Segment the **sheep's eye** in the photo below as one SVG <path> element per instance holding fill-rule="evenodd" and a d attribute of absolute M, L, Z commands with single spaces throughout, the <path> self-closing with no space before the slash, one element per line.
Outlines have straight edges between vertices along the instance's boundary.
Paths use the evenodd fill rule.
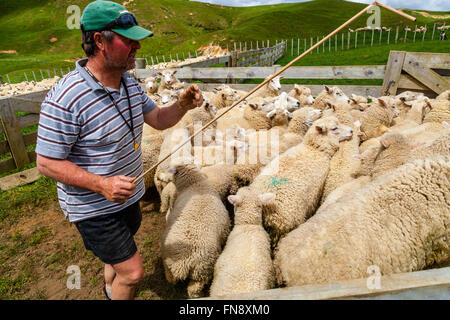
<path fill-rule="evenodd" d="M 338 129 L 338 127 L 332 127 L 331 130 L 334 131 Z"/>

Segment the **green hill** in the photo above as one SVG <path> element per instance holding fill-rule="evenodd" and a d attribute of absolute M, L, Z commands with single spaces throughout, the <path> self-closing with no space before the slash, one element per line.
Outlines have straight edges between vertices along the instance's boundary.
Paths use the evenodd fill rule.
<path fill-rule="evenodd" d="M 224 47 L 240 41 L 270 40 L 324 36 L 368 5 L 340 0 L 319 0 L 306 2 L 250 7 L 229 7 L 185 0 L 135 0 L 126 7 L 136 14 L 141 25 L 152 30 L 155 35 L 150 39 L 143 41 L 139 55 L 166 55 L 192 51 L 211 42 L 219 43 Z M 0 74 L 18 71 L 22 72 L 33 69 L 49 69 L 73 66 L 73 61 L 67 61 L 84 55 L 80 45 L 80 29 L 67 29 L 66 20 L 70 17 L 66 10 L 74 2 L 67 0 L 20 0 L 16 1 L 0 0 L 0 67 Z M 386 10 L 381 9 L 381 25 L 392 27 L 401 26 L 402 31 L 407 24 L 411 27 L 427 24 L 431 25 L 437 21 L 450 23 L 450 19 L 438 20 L 427 18 L 410 10 L 404 11 L 417 17 L 417 22 L 411 22 Z M 364 26 L 369 15 L 365 15 L 351 24 L 351 29 Z M 81 10 L 91 1 L 89 0 L 76 1 Z M 17 54 L 1 53 L 12 49 Z"/>

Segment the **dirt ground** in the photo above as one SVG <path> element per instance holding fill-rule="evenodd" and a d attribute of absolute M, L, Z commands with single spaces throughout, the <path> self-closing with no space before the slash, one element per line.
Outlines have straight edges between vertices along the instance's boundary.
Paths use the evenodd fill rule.
<path fill-rule="evenodd" d="M 104 299 L 101 288 L 103 284 L 103 265 L 100 260 L 84 248 L 83 241 L 76 227 L 65 219 L 58 204 L 54 203 L 47 208 L 39 209 L 31 215 L 24 216 L 8 230 L 6 234 L 0 235 L 0 242 L 5 249 L 11 250 L 19 248 L 3 262 L 3 267 L 7 266 L 11 272 L 11 279 L 26 279 L 22 281 L 12 281 L 12 285 L 21 282 L 7 297 L 13 299 L 38 299 L 63 300 L 72 299 L 83 300 Z M 141 203 L 143 217 L 141 226 L 135 237 L 138 248 L 144 262 L 144 279 L 138 288 L 136 294 L 136 299 L 186 299 L 186 283 L 180 283 L 175 286 L 168 283 L 165 279 L 162 261 L 160 257 L 160 245 L 165 223 L 165 216 L 159 212 L 159 199 L 153 195 L 144 198 Z M 69 290 L 66 284 L 72 273 L 67 273 L 67 268 L 72 265 L 79 266 L 81 273 L 81 288 Z M 45 235 L 38 244 L 33 244 L 32 239 L 37 230 L 45 230 Z M 18 239 L 28 239 L 25 245 L 17 246 Z"/>

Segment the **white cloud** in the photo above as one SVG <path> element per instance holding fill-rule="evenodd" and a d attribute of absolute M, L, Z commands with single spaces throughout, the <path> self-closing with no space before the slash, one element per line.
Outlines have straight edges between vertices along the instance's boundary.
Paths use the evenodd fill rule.
<path fill-rule="evenodd" d="M 428 1 L 420 0 L 382 0 L 381 2 L 385 4 L 394 8 L 404 8 L 424 10 L 435 11 L 450 11 L 450 1 L 446 0 L 426 0 Z M 196 1 L 222 5 L 238 7 L 239 6 L 248 6 L 267 5 L 281 3 L 287 3 L 304 2 L 308 0 L 252 0 L 248 1 L 236 0 L 194 0 Z M 374 0 L 357 0 L 356 2 L 371 4 Z"/>

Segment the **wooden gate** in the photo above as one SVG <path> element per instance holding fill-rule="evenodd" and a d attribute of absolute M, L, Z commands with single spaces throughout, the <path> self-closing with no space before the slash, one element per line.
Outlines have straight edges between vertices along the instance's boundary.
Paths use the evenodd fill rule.
<path fill-rule="evenodd" d="M 424 92 L 424 94 L 432 98 L 441 93 L 450 89 L 450 53 L 426 53 L 398 51 L 391 51 L 389 57 L 382 89 L 382 95 L 395 95 L 407 90 Z"/>

